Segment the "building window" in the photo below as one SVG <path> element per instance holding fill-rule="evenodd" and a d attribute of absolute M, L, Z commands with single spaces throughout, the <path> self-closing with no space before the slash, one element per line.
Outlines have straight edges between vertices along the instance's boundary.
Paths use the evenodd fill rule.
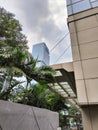
<path fill-rule="evenodd" d="M 67 0 L 67 5 L 68 15 L 69 15 L 83 11 L 88 9 L 93 8 L 98 6 L 98 0 Z"/>

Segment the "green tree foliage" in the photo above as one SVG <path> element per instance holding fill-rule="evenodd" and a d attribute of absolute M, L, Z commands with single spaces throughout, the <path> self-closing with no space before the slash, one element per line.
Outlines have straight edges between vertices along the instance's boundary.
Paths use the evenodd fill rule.
<path fill-rule="evenodd" d="M 27 51 L 27 43 L 26 38 L 22 33 L 22 28 L 18 20 L 15 19 L 13 14 L 6 11 L 5 9 L 1 8 L 0 9 L 0 89 L 1 91 L 0 98 L 8 100 L 8 96 L 11 92 L 14 87 L 20 82 L 16 81 L 15 81 L 14 77 L 18 77 L 25 76 L 27 80 L 27 87 L 28 85 L 32 79 L 36 80 L 37 82 L 41 83 L 41 81 L 44 81 L 44 83 L 54 82 L 54 78 L 53 73 L 54 75 L 54 71 L 51 67 L 45 66 L 44 66 L 37 68 L 36 65 L 37 61 L 33 59 L 32 55 Z"/>
<path fill-rule="evenodd" d="M 20 25 L 18 20 L 15 19 L 13 14 L 8 12 L 3 8 L 0 8 L 0 51 L 12 52 L 14 47 L 14 49 L 17 48 L 18 48 L 22 50 L 27 49 L 27 43 L 25 35 L 22 34 L 22 29 L 21 25 Z"/>
<path fill-rule="evenodd" d="M 8 93 L 9 95 L 12 90 L 12 88 L 13 88 L 18 84 L 14 84 L 13 86 L 13 82 L 15 82 L 15 78 L 14 80 L 13 77 L 18 77 L 25 76 L 27 80 L 27 88 L 28 86 L 32 80 L 33 79 L 38 82 L 38 83 L 43 84 L 44 81 L 44 84 L 51 83 L 49 82 L 53 83 L 55 80 L 54 76 L 53 76 L 55 72 L 52 68 L 48 66 L 44 66 L 37 68 L 36 65 L 37 61 L 33 59 L 33 57 L 27 52 L 26 51 L 23 55 L 23 52 L 21 52 L 16 55 L 14 56 L 17 57 L 15 61 L 13 61 L 14 54 L 13 57 L 10 57 L 10 62 L 7 63 L 8 67 L 7 65 L 4 69 L 2 68 L 1 67 L 3 74 L 2 72 L 3 76 L 4 77 L 5 77 L 4 79 L 6 78 L 6 80 L 4 80 L 3 84 L 4 84 L 5 81 L 6 83 L 7 86 L 8 84 L 7 91 L 8 92 L 2 92 L 7 94 L 3 94 L 3 96 L 0 97 L 1 98 L 8 100 L 6 99 L 8 98 L 4 98 L 4 95 L 6 96 Z M 18 83 L 19 85 L 19 82 Z"/>
<path fill-rule="evenodd" d="M 12 93 L 13 98 L 12 98 L 15 102 L 19 102 L 20 103 L 29 105 L 34 106 L 41 108 L 46 108 L 53 111 L 58 111 L 58 112 L 63 109 L 67 109 L 67 105 L 66 107 L 65 102 L 60 96 L 57 95 L 47 88 L 46 84 L 42 83 L 44 84 L 40 84 L 32 85 L 28 87 L 24 87 L 24 88 L 19 86 L 19 88 L 15 91 L 14 89 L 14 93 Z"/>
<path fill-rule="evenodd" d="M 3 89 L 11 87 L 11 85 L 10 85 L 13 78 L 13 76 L 20 74 L 20 69 L 15 66 L 15 62 L 17 62 L 17 65 L 20 61 L 22 56 L 22 58 L 23 60 L 24 52 L 21 51 L 26 51 L 27 49 L 27 43 L 26 38 L 22 33 L 22 29 L 21 25 L 20 25 L 18 20 L 15 19 L 13 14 L 8 12 L 3 8 L 0 8 L 0 75 L 1 79 L 0 88 L 4 88 Z M 3 80 L 3 84 L 2 82 Z"/>

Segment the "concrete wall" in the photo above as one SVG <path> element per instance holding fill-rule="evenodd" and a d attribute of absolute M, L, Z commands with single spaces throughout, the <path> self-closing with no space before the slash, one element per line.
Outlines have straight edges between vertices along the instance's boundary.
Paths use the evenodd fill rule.
<path fill-rule="evenodd" d="M 51 111 L 46 109 L 42 109 L 38 108 L 25 105 L 18 104 L 5 101 L 1 101 L 0 99 L 0 127 L 3 127 L 2 128 L 2 129 L 0 128 L 0 129 L 1 130 L 57 130 L 57 129 L 59 125 L 59 118 L 58 113 L 54 112 Z"/>
<path fill-rule="evenodd" d="M 93 9 L 92 9 L 76 14 L 69 16 L 68 21 L 70 33 L 72 49 L 73 59 L 74 70 L 75 74 L 77 91 L 78 99 L 78 101 L 80 105 L 91 104 L 98 104 L 98 7 Z"/>
<path fill-rule="evenodd" d="M 83 120 L 84 130 L 98 130 L 98 106 L 87 106 L 82 108 L 82 112 Z"/>
<path fill-rule="evenodd" d="M 72 51 L 73 57 L 73 63 L 75 76 L 77 93 L 77 97 L 79 105 L 81 105 L 83 120 L 83 122 L 84 130 L 98 130 L 98 7 L 82 12 L 78 13 L 68 17 L 68 22 L 71 40 Z"/>

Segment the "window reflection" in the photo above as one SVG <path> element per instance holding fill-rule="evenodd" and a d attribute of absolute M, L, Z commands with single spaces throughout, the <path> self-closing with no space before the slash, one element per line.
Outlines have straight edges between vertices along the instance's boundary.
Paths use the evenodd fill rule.
<path fill-rule="evenodd" d="M 67 7 L 68 15 L 71 15 L 72 13 L 72 7 L 70 6 Z"/>
<path fill-rule="evenodd" d="M 72 2 L 73 4 L 77 2 L 84 1 L 82 0 L 72 0 Z"/>
<path fill-rule="evenodd" d="M 92 7 L 97 7 L 98 5 L 98 1 L 92 3 Z"/>
<path fill-rule="evenodd" d="M 98 6 L 98 0 L 67 0 L 67 3 L 68 15 L 72 15 L 71 14 L 80 12 L 86 10 L 90 8 L 93 8 Z"/>
<path fill-rule="evenodd" d="M 71 4 L 71 0 L 67 0 L 67 5 L 70 5 Z"/>
<path fill-rule="evenodd" d="M 73 13 L 76 13 L 90 8 L 90 5 L 89 0 L 84 0 L 86 1 L 82 1 L 75 4 L 73 4 Z"/>

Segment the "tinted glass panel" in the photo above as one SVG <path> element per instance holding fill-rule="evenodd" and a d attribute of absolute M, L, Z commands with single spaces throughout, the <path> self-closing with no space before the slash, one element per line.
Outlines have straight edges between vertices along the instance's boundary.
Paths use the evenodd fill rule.
<path fill-rule="evenodd" d="M 90 8 L 90 5 L 89 0 L 84 0 L 86 1 L 82 1 L 75 4 L 73 4 L 73 12 L 76 13 Z"/>
<path fill-rule="evenodd" d="M 98 5 L 98 0 L 67 0 L 68 10 L 68 15 L 70 15 L 74 13 L 77 13 L 82 11 L 87 10 L 91 8 L 97 7 Z M 72 9 L 71 10 L 71 8 L 72 8 Z"/>
<path fill-rule="evenodd" d="M 93 2 L 92 5 L 92 7 L 97 7 L 98 5 L 98 0 L 97 2 Z"/>
<path fill-rule="evenodd" d="M 93 2 L 98 0 L 89 0 L 92 2 Z"/>
<path fill-rule="evenodd" d="M 70 5 L 71 3 L 71 1 L 69 0 L 67 0 L 67 5 Z"/>
<path fill-rule="evenodd" d="M 68 15 L 71 15 L 72 13 L 72 7 L 70 6 L 67 7 Z"/>
<path fill-rule="evenodd" d="M 77 3 L 75 2 L 84 1 L 82 0 L 72 0 L 72 3 Z"/>

